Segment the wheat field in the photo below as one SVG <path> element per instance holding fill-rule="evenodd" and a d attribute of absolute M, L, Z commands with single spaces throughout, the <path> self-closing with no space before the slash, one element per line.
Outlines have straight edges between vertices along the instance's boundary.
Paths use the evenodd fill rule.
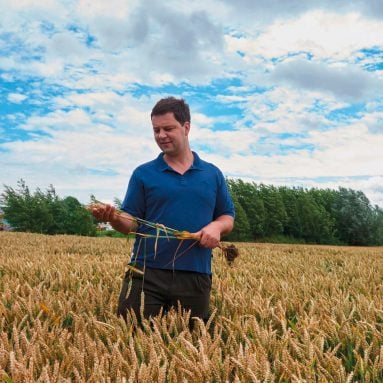
<path fill-rule="evenodd" d="M 205 325 L 198 322 L 193 331 L 189 330 L 189 315 L 177 309 L 163 317 L 144 322 L 142 327 L 135 326 L 134 320 L 123 321 L 115 315 L 120 285 L 133 243 L 125 239 L 64 236 L 47 236 L 35 234 L 0 232 L 0 378 L 5 382 L 276 382 L 383 382 L 383 249 L 297 245 L 239 244 L 240 254 L 232 266 L 228 266 L 218 250 L 214 250 L 213 267 L 214 271 L 210 321 Z"/>

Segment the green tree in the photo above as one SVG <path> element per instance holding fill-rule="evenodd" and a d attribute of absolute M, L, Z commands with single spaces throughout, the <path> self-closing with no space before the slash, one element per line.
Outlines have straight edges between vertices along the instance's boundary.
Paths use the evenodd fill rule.
<path fill-rule="evenodd" d="M 303 237 L 302 232 L 303 232 L 302 225 L 302 218 L 300 212 L 299 201 L 299 197 L 303 192 L 303 190 L 296 188 L 280 187 L 279 189 L 285 209 L 286 213 L 286 219 L 284 227 L 284 235 L 295 238 L 299 239 Z"/>
<path fill-rule="evenodd" d="M 5 190 L 1 195 L 1 200 L 4 216 L 14 230 L 19 231 L 33 232 L 45 234 L 66 234 L 95 235 L 96 228 L 91 215 L 74 197 L 68 197 L 63 200 L 58 197 L 52 185 L 47 189 L 46 194 L 37 188 L 35 193 L 31 193 L 24 180 L 18 181 L 16 189 L 6 185 L 4 186 Z"/>
<path fill-rule="evenodd" d="M 371 229 L 374 227 L 374 217 L 373 210 L 368 199 L 363 192 L 341 187 L 338 192 L 337 197 L 334 202 L 333 207 L 333 214 L 336 220 L 339 239 L 343 242 L 350 245 L 370 245 L 373 241 Z"/>
<path fill-rule="evenodd" d="M 236 196 L 240 205 L 243 209 L 247 217 L 250 227 L 250 236 L 249 240 L 256 240 L 264 236 L 265 208 L 258 189 L 256 183 L 248 183 L 240 180 L 229 180 L 228 183 L 231 194 Z"/>
<path fill-rule="evenodd" d="M 65 233 L 69 234 L 84 235 L 92 236 L 96 234 L 96 226 L 94 222 L 93 216 L 84 208 L 76 198 L 70 196 L 65 198 L 61 202 L 62 209 L 63 215 L 63 224 Z"/>
<path fill-rule="evenodd" d="M 17 184 L 19 188 L 15 189 L 5 185 L 5 190 L 2 194 L 2 202 L 5 218 L 16 231 L 24 231 L 46 233 L 45 228 L 51 224 L 53 219 L 43 200 L 43 194 L 38 188 L 34 196 L 32 195 L 24 180 L 20 180 Z"/>
<path fill-rule="evenodd" d="M 264 235 L 267 237 L 283 234 L 283 230 L 286 222 L 287 222 L 287 216 L 285 208 L 281 194 L 276 187 L 262 184 L 260 186 L 260 191 L 263 202 L 265 208 L 265 212 Z"/>
<path fill-rule="evenodd" d="M 302 225 L 301 237 L 307 242 L 316 243 L 330 243 L 335 240 L 333 234 L 335 225 L 334 221 L 324 207 L 316 201 L 311 191 L 306 191 L 301 194 L 298 202 L 299 208 L 299 212 Z"/>
<path fill-rule="evenodd" d="M 361 192 L 343 188 L 338 190 L 330 189 L 310 189 L 267 186 L 262 184 L 248 183 L 241 180 L 229 180 L 228 184 L 237 208 L 238 214 L 237 219 L 241 221 L 238 226 L 241 230 L 241 239 L 247 236 L 247 225 L 242 217 L 242 209 L 250 227 L 248 240 L 254 240 L 281 235 L 310 243 L 337 244 L 342 243 L 352 245 L 383 245 L 383 210 L 377 206 L 372 207 L 365 195 Z"/>
<path fill-rule="evenodd" d="M 383 209 L 379 208 L 376 204 L 373 210 L 373 222 L 372 235 L 372 239 L 371 244 L 374 245 L 383 245 Z"/>
<path fill-rule="evenodd" d="M 247 241 L 251 238 L 250 225 L 246 213 L 244 209 L 239 202 L 237 197 L 234 193 L 232 196 L 235 209 L 235 223 L 233 231 L 226 237 L 227 240 L 234 241 Z"/>

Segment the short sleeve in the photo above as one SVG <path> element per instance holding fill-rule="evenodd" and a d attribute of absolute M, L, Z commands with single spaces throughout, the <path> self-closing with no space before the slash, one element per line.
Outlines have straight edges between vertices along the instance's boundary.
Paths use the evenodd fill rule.
<path fill-rule="evenodd" d="M 222 215 L 229 215 L 235 218 L 235 211 L 234 204 L 232 199 L 225 179 L 221 171 L 217 168 L 218 174 L 218 186 L 217 191 L 216 206 L 214 212 L 214 219 L 215 219 Z"/>
<path fill-rule="evenodd" d="M 145 218 L 145 209 L 146 211 L 145 202 L 145 196 L 144 183 L 140 180 L 137 169 L 135 170 L 132 175 L 129 181 L 128 187 L 121 207 L 123 211 L 128 213 L 135 217 L 141 218 Z"/>

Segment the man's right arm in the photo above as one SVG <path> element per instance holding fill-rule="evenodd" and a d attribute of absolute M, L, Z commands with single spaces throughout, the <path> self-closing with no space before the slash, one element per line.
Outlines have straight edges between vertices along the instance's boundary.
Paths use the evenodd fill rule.
<path fill-rule="evenodd" d="M 136 231 L 138 226 L 137 223 L 132 216 L 125 212 L 121 213 L 116 211 L 114 207 L 108 204 L 99 204 L 92 207 L 91 212 L 96 219 L 102 222 L 109 222 L 114 229 L 124 234 Z"/>

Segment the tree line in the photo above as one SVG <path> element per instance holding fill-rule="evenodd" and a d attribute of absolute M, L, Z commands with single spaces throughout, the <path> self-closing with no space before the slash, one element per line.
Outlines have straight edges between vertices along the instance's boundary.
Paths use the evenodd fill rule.
<path fill-rule="evenodd" d="M 6 185 L 0 199 L 0 205 L 4 213 L 4 217 L 13 230 L 46 234 L 70 234 L 90 236 L 96 235 L 96 223 L 91 215 L 81 204 L 76 198 L 70 196 L 65 198 L 60 198 L 52 185 L 44 192 L 38 188 L 32 193 L 24 180 L 19 180 L 16 189 Z"/>
<path fill-rule="evenodd" d="M 239 180 L 226 180 L 236 208 L 236 217 L 234 230 L 225 240 L 255 242 L 259 241 L 355 245 L 383 245 L 383 209 L 377 206 L 372 206 L 363 192 L 345 188 L 333 189 L 323 189 L 276 186 L 246 182 Z M 32 193 L 24 181 L 20 179 L 16 189 L 5 185 L 0 200 L 0 205 L 4 213 L 4 217 L 14 230 L 50 234 L 71 234 L 92 236 L 96 235 L 97 222 L 81 203 L 74 197 L 59 198 L 52 184 L 45 192 L 39 189 Z M 121 202 L 115 198 L 115 204 L 118 208 Z"/>
<path fill-rule="evenodd" d="M 246 182 L 239 180 L 227 180 L 236 209 L 236 220 L 235 229 L 228 238 L 233 241 L 249 241 L 294 242 L 326 244 L 365 245 L 383 245 L 383 209 L 375 205 L 373 207 L 363 192 L 341 187 L 338 190 L 294 187 L 276 186 Z"/>

